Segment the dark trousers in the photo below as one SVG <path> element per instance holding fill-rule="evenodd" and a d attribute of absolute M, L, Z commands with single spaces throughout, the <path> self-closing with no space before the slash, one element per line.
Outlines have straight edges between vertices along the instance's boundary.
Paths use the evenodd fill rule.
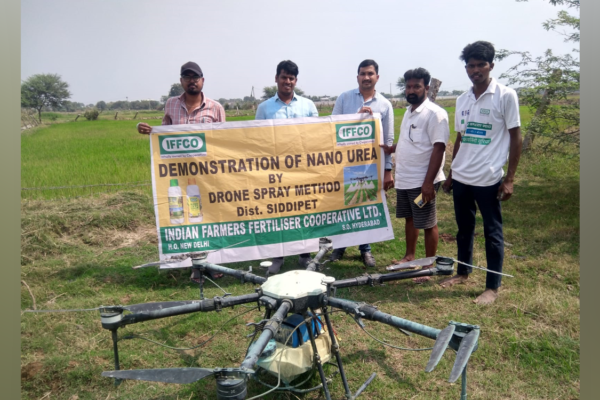
<path fill-rule="evenodd" d="M 371 248 L 370 244 L 363 244 L 358 246 L 359 250 L 362 253 L 366 252 L 370 252 L 371 250 Z M 347 248 L 339 248 L 344 250 Z"/>
<path fill-rule="evenodd" d="M 465 185 L 453 179 L 453 194 L 455 214 L 458 230 L 457 236 L 458 260 L 472 265 L 473 253 L 474 234 L 476 222 L 476 209 L 479 208 L 483 220 L 487 266 L 490 270 L 502 272 L 504 253 L 504 245 L 502 225 L 501 203 L 497 197 L 499 187 L 502 181 L 491 186 L 483 187 Z M 487 273 L 486 282 L 486 289 L 497 289 L 501 284 L 501 275 L 491 273 Z M 457 271 L 459 275 L 471 274 L 473 268 L 458 264 Z"/>

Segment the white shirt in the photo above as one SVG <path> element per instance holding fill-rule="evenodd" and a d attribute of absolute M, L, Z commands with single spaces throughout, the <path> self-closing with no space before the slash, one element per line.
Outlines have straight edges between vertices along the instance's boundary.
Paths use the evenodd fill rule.
<path fill-rule="evenodd" d="M 370 100 L 365 101 L 358 88 L 343 92 L 336 101 L 331 115 L 350 114 L 357 113 L 364 106 L 370 107 L 373 113 L 380 113 L 384 140 L 385 143 L 391 146 L 394 140 L 394 116 L 392 104 L 384 97 L 380 93 L 376 91 L 374 96 Z M 385 155 L 385 169 L 392 169 L 391 155 Z"/>
<path fill-rule="evenodd" d="M 404 115 L 400 129 L 400 134 L 395 154 L 396 158 L 395 189 L 412 189 L 422 187 L 429 165 L 434 143 L 442 143 L 446 145 L 449 139 L 449 128 L 447 111 L 427 99 L 415 110 L 411 111 L 412 105 L 408 107 Z M 444 153 L 440 169 L 435 177 L 434 184 L 445 179 L 443 169 L 445 157 Z"/>
<path fill-rule="evenodd" d="M 476 101 L 472 88 L 456 99 L 455 130 L 462 133 L 460 147 L 452 163 L 452 178 L 464 184 L 484 187 L 496 184 L 504 175 L 503 167 L 508 159 L 510 140 L 510 135 L 508 130 L 520 126 L 518 97 L 515 90 L 498 83 L 493 77 L 487 89 Z"/>

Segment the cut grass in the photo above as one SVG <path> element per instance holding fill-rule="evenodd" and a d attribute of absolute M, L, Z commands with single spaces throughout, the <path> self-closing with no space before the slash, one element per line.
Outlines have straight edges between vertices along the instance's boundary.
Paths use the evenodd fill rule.
<path fill-rule="evenodd" d="M 505 242 L 505 271 L 517 278 L 504 278 L 499 301 L 490 307 L 475 306 L 472 301 L 483 289 L 486 274 L 474 271 L 467 284 L 444 290 L 436 284 L 437 278 L 421 286 L 405 280 L 374 288 L 364 287 L 339 290 L 339 297 L 376 304 L 382 311 L 441 329 L 451 320 L 481 325 L 481 344 L 470 360 L 468 387 L 470 398 L 488 399 L 579 398 L 579 158 L 565 153 L 551 156 L 530 153 L 522 156 L 512 199 L 503 204 Z M 21 278 L 30 288 L 38 309 L 89 308 L 111 304 L 129 304 L 198 298 L 198 289 L 189 283 L 189 271 L 158 271 L 153 268 L 134 270 L 130 267 L 157 259 L 156 229 L 150 192 L 121 190 L 117 193 L 62 200 L 23 200 L 22 205 L 22 253 Z M 97 312 L 21 315 L 22 399 L 38 399 L 49 393 L 50 398 L 78 399 L 194 399 L 215 398 L 215 384 L 211 378 L 188 386 L 127 381 L 117 388 L 100 372 L 113 369 L 110 333 L 101 328 Z M 423 372 L 429 353 L 386 349 L 369 338 L 342 312 L 333 317 L 351 390 L 355 391 L 374 371 L 379 375 L 361 396 L 367 399 L 458 399 L 461 385 L 446 383 L 456 355 L 449 351 L 431 375 Z M 99 121 L 86 123 L 90 128 L 84 135 L 73 128 L 55 125 L 24 135 L 23 161 L 47 160 L 37 166 L 46 177 L 59 176 L 70 169 L 61 164 L 100 156 L 108 146 L 124 164 L 135 154 L 145 154 L 132 169 L 149 170 L 148 139 L 136 133 L 131 121 Z M 209 345 L 194 350 L 172 351 L 143 340 L 120 341 L 121 368 L 214 367 L 239 366 L 247 345 L 245 335 L 253 331 L 244 324 L 261 320 L 262 314 L 253 310 L 227 325 Z M 217 313 L 192 314 L 133 325 L 119 330 L 120 338 L 134 333 L 177 348 L 195 346 L 209 338 L 225 321 L 250 309 L 238 307 Z M 456 228 L 451 197 L 440 192 L 438 200 L 438 223 L 441 237 L 438 254 L 456 256 Z M 372 244 L 379 271 L 405 254 L 404 221 L 391 218 L 396 240 Z M 409 338 L 382 324 L 365 321 L 367 329 L 375 336 L 402 347 L 430 347 L 432 341 L 414 335 Z M 356 247 L 350 247 L 344 259 L 327 265 L 326 273 L 342 280 L 365 273 Z M 478 215 L 473 262 L 486 265 L 482 222 Z M 217 282 L 232 295 L 251 293 L 255 287 L 227 277 Z M 31 309 L 34 301 L 24 284 L 21 293 L 21 309 Z M 341 398 L 344 392 L 338 376 L 330 387 L 334 398 Z M 102 182 L 109 182 L 105 167 L 87 173 Z M 267 389 L 250 382 L 249 395 L 258 395 Z M 295 269 L 297 257 L 287 257 L 283 271 Z M 221 291 L 209 285 L 204 294 L 209 298 L 222 295 Z M 258 264 L 254 261 L 227 265 L 241 270 Z M 417 256 L 424 256 L 423 234 L 418 241 Z M 87 148 L 82 136 L 95 143 L 97 154 Z M 72 166 L 68 176 L 79 183 L 78 170 Z M 266 395 L 266 398 L 295 399 L 289 394 Z M 63 157 L 52 158 L 52 149 L 63 149 Z M 304 395 L 305 399 L 323 398 L 319 392 Z M 389 192 L 388 205 L 393 216 L 393 194 Z M 135 147 L 120 153 L 117 144 Z M 30 176 L 36 171 L 24 168 Z M 94 161 L 99 166 L 107 165 L 102 161 Z"/>

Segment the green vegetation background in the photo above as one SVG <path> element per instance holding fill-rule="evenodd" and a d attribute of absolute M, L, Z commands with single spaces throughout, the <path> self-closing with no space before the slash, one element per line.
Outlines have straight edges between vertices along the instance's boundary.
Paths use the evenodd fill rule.
<path fill-rule="evenodd" d="M 517 174 L 514 197 L 503 205 L 506 248 L 505 271 L 516 278 L 504 278 L 499 301 L 490 307 L 475 306 L 472 301 L 483 289 L 485 274 L 474 272 L 468 284 L 445 290 L 436 285 L 437 277 L 421 286 L 406 280 L 375 288 L 369 287 L 340 290 L 339 297 L 372 303 L 385 312 L 442 329 L 451 320 L 479 324 L 482 330 L 480 346 L 470 359 L 468 388 L 471 399 L 573 399 L 579 397 L 579 159 L 577 152 L 559 148 L 553 153 L 530 152 L 523 155 Z M 124 304 L 198 298 L 198 289 L 188 281 L 189 271 L 134 270 L 130 267 L 157 259 L 156 231 L 150 186 L 124 187 L 22 191 L 22 222 L 21 309 L 89 308 L 110 304 Z M 168 385 L 128 381 L 117 387 L 99 373 L 113 369 L 110 333 L 102 329 L 97 312 L 21 315 L 22 399 L 194 399 L 215 398 L 213 380 L 187 385 Z M 112 115 L 97 121 L 73 120 L 74 116 L 56 118 L 56 123 L 22 133 L 22 187 L 86 185 L 150 180 L 148 137 L 137 134 L 134 120 L 115 120 Z M 121 368 L 223 367 L 240 365 L 247 345 L 245 323 L 260 321 L 261 313 L 241 307 L 219 313 L 189 315 L 129 326 L 119 331 L 119 335 L 138 334 L 167 345 L 190 348 L 203 342 L 231 317 L 250 311 L 225 327 L 209 345 L 193 350 L 172 351 L 143 340 L 121 340 Z M 458 399 L 461 385 L 446 383 L 455 355 L 449 351 L 432 374 L 423 373 L 429 353 L 386 349 L 361 332 L 352 320 L 340 313 L 333 318 L 351 387 L 355 391 L 374 371 L 379 375 L 361 396 L 367 399 Z M 356 247 L 348 249 L 346 259 L 327 265 L 326 273 L 341 279 L 369 272 L 384 272 L 384 267 L 404 256 L 404 221 L 392 219 L 396 240 L 372 244 L 378 267 L 372 271 L 363 270 Z M 440 193 L 438 207 L 440 242 L 438 254 L 456 256 L 454 212 L 451 197 Z M 428 339 L 406 336 L 380 324 L 366 322 L 368 332 L 395 345 L 415 348 L 432 346 Z M 479 216 L 475 240 L 474 263 L 486 265 L 482 223 Z M 253 286 L 225 277 L 218 284 L 234 295 L 253 292 Z M 334 377 L 331 389 L 335 399 L 344 396 L 338 377 Z M 139 114 L 153 124 L 160 124 L 160 113 Z M 295 269 L 297 257 L 286 257 L 284 271 Z M 210 298 L 224 293 L 209 285 L 204 294 Z M 266 390 L 257 384 L 250 384 L 250 395 L 258 395 Z M 404 110 L 396 109 L 396 137 Z M 244 270 L 258 262 L 247 262 L 230 265 Z M 274 394 L 265 398 L 294 399 L 290 394 Z M 422 233 L 416 255 L 424 256 Z M 527 108 L 521 109 L 524 124 L 530 118 Z M 393 211 L 395 196 L 388 196 L 388 208 Z M 317 392 L 299 398 L 314 399 L 323 397 Z M 250 114 L 227 119 L 254 119 Z"/>

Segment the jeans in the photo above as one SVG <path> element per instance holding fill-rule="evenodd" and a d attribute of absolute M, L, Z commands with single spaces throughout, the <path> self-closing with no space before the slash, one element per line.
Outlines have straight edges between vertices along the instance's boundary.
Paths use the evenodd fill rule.
<path fill-rule="evenodd" d="M 494 271 L 502 272 L 504 253 L 504 245 L 502 225 L 501 203 L 497 197 L 501 180 L 492 186 L 482 187 L 467 185 L 453 179 L 453 194 L 455 214 L 458 230 L 457 236 L 458 260 L 472 265 L 474 236 L 476 221 L 476 204 L 479 209 L 483 220 L 487 268 Z M 486 280 L 486 289 L 498 289 L 501 284 L 501 275 L 491 273 L 487 273 Z M 458 275 L 469 275 L 473 269 L 458 263 L 457 271 Z"/>

